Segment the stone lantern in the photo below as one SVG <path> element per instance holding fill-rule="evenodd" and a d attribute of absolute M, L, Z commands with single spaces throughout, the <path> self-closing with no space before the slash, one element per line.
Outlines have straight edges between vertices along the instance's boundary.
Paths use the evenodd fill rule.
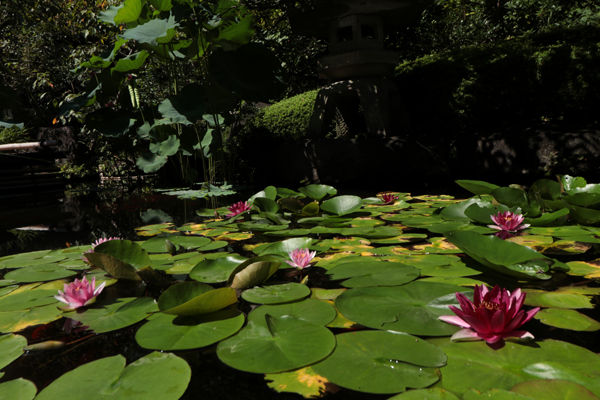
<path fill-rule="evenodd" d="M 384 33 L 416 24 L 422 11 L 434 0 L 313 0 L 310 5 L 290 11 L 290 24 L 293 32 L 297 34 L 326 38 L 329 43 L 329 54 L 318 60 L 320 69 L 319 75 L 328 79 L 331 83 L 319 92 L 308 130 L 308 136 L 314 138 L 321 137 L 326 133 L 332 119 L 341 120 L 348 125 L 356 125 L 359 104 L 362 109 L 368 133 L 371 137 L 388 137 L 407 129 L 408 121 L 397 87 L 392 81 L 384 79 L 398 64 L 398 54 L 384 49 Z"/>

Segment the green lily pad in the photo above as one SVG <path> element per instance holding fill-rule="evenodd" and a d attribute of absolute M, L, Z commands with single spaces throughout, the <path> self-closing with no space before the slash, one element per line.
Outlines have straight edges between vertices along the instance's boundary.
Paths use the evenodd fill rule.
<path fill-rule="evenodd" d="M 271 305 L 265 305 L 255 308 L 248 316 L 248 322 L 253 321 L 260 323 L 264 320 L 266 313 L 274 317 L 292 316 L 299 319 L 322 325 L 326 325 L 332 321 L 336 316 L 336 310 L 332 305 L 320 300 L 311 298 L 300 301 L 285 304 Z"/>
<path fill-rule="evenodd" d="M 574 310 L 554 308 L 550 308 L 539 311 L 534 318 L 539 320 L 544 324 L 564 329 L 579 331 L 595 331 L 600 330 L 600 322 L 597 321 L 589 317 Z"/>
<path fill-rule="evenodd" d="M 242 293 L 242 298 L 249 302 L 261 304 L 274 304 L 285 303 L 301 299 L 310 295 L 311 291 L 306 285 L 291 282 L 286 284 L 272 285 L 257 287 L 246 290 Z"/>
<path fill-rule="evenodd" d="M 120 355 L 100 359 L 80 366 L 75 369 L 64 374 L 41 391 L 35 399 L 40 400 L 56 400 L 72 397 L 75 392 L 78 397 L 92 400 L 177 400 L 183 395 L 191 378 L 191 369 L 185 361 L 171 353 L 163 353 L 153 352 L 126 366 L 126 358 Z"/>
<path fill-rule="evenodd" d="M 58 302 L 53 296 L 58 294 L 58 290 L 63 290 L 64 286 L 66 282 L 62 280 L 57 280 L 44 284 L 34 283 L 22 286 L 1 297 L 0 298 L 0 312 L 20 310 L 25 310 L 33 307 L 37 307 Z"/>
<path fill-rule="evenodd" d="M 136 269 L 140 269 L 147 266 L 152 265 L 152 263 L 146 251 L 138 244 L 127 240 L 112 240 L 100 244 L 94 248 L 94 253 L 100 253 L 109 255 L 121 261 L 131 265 Z"/>
<path fill-rule="evenodd" d="M 60 319 L 63 314 L 61 310 L 57 308 L 57 304 L 53 303 L 45 306 L 33 307 L 29 309 L 0 312 L 0 333 L 18 332 L 32 326 L 44 324 Z"/>
<path fill-rule="evenodd" d="M 182 282 L 168 288 L 160 297 L 158 303 L 159 310 L 164 313 L 173 315 L 194 316 L 194 315 L 211 313 L 224 308 L 237 302 L 237 297 L 234 289 L 230 288 L 222 288 L 216 289 L 206 284 L 199 282 Z"/>
<path fill-rule="evenodd" d="M 337 190 L 331 186 L 325 185 L 316 184 L 312 184 L 304 187 L 299 188 L 299 192 L 312 199 L 319 201 L 323 199 L 327 195 L 333 196 L 333 195 L 337 194 Z"/>
<path fill-rule="evenodd" d="M 451 335 L 457 331 L 458 327 L 439 321 L 438 317 L 442 315 L 454 315 L 448 307 L 450 305 L 459 306 L 455 296 L 456 292 L 470 293 L 471 292 L 463 287 L 440 283 L 416 281 L 401 286 L 391 287 L 373 287 L 350 289 L 339 296 L 334 303 L 336 307 L 342 315 L 355 322 L 371 328 L 401 332 L 419 335 L 438 336 Z"/>
<path fill-rule="evenodd" d="M 321 205 L 322 210 L 332 214 L 339 215 L 345 215 L 350 214 L 356 211 L 362 207 L 362 199 L 357 196 L 345 195 L 343 196 L 338 196 L 323 202 Z"/>
<path fill-rule="evenodd" d="M 444 208 L 439 214 L 443 219 L 453 221 L 460 221 L 469 222 L 473 219 L 465 214 L 466 210 L 472 206 L 475 205 L 485 208 L 485 207 L 490 205 L 490 203 L 486 201 L 477 198 L 473 198 L 454 204 L 450 205 Z M 488 218 L 485 222 L 490 221 L 491 224 L 491 219 Z"/>
<path fill-rule="evenodd" d="M 590 298 L 584 295 L 573 293 L 549 292 L 533 290 L 527 290 L 525 302 L 526 305 L 543 307 L 552 307 L 570 309 L 586 308 L 589 309 L 593 308 Z"/>
<path fill-rule="evenodd" d="M 463 395 L 463 400 L 528 400 L 532 400 L 530 397 L 509 391 L 500 389 L 494 389 L 489 390 L 485 392 L 481 392 L 471 389 Z"/>
<path fill-rule="evenodd" d="M 244 371 L 258 373 L 274 373 L 292 370 L 320 361 L 329 355 L 334 349 L 336 345 L 336 340 L 330 330 L 321 325 L 298 319 L 291 316 L 285 316 L 277 318 L 266 314 L 265 320 L 260 322 L 252 321 L 236 335 L 219 343 L 217 347 L 217 354 L 220 360 L 231 367 Z"/>
<path fill-rule="evenodd" d="M 158 308 L 154 299 L 146 297 L 138 298 L 124 298 L 99 301 L 95 302 L 93 306 L 89 307 L 84 311 L 73 311 L 64 313 L 65 317 L 80 321 L 83 325 L 88 327 L 97 333 L 104 333 L 120 329 L 134 324 L 148 317 L 153 312 L 157 312 Z"/>
<path fill-rule="evenodd" d="M 534 400 L 595 400 L 599 399 L 589 390 L 583 386 L 571 381 L 558 379 L 547 379 L 545 380 L 538 380 L 523 382 L 514 386 L 511 391 L 528 397 Z"/>
<path fill-rule="evenodd" d="M 441 373 L 436 367 L 443 367 L 446 362 L 446 357 L 443 352 L 421 339 L 402 333 L 375 331 L 361 331 L 340 334 L 336 336 L 337 346 L 332 355 L 320 363 L 311 366 L 315 371 L 337 385 L 361 392 L 388 394 L 402 392 L 410 388 L 423 388 L 431 385 L 440 379 Z"/>
<path fill-rule="evenodd" d="M 23 354 L 23 349 L 27 344 L 27 339 L 19 335 L 9 334 L 7 335 L 0 336 L 0 369 L 3 369 Z"/>
<path fill-rule="evenodd" d="M 243 314 L 235 310 L 228 309 L 212 313 L 193 316 L 182 316 L 163 314 L 156 314 L 149 318 L 149 321 L 138 330 L 135 337 L 138 344 L 143 348 L 170 351 L 185 350 L 208 346 L 226 338 L 236 333 L 242 328 L 245 319 Z"/>
<path fill-rule="evenodd" d="M 251 258 L 237 266 L 232 272 L 228 280 L 228 285 L 235 289 L 241 289 L 254 286 L 261 284 L 277 271 L 281 264 L 281 262 L 276 258 L 272 256 L 261 256 Z"/>
<path fill-rule="evenodd" d="M 488 183 L 483 181 L 473 180 L 458 180 L 454 182 L 462 187 L 476 195 L 491 194 L 493 190 L 499 188 L 499 186 L 494 184 Z"/>
<path fill-rule="evenodd" d="M 33 400 L 37 392 L 37 389 L 34 383 L 28 380 L 22 378 L 18 378 L 10 381 L 4 382 L 0 384 L 0 399 L 21 400 Z"/>
<path fill-rule="evenodd" d="M 399 394 L 388 399 L 389 400 L 421 400 L 425 399 L 430 400 L 461 400 L 451 393 L 445 390 L 439 388 L 435 388 L 424 389 L 420 389 L 412 390 Z"/>
<path fill-rule="evenodd" d="M 30 266 L 25 268 L 21 268 L 10 272 L 5 275 L 4 278 L 18 282 L 24 282 L 26 283 L 50 281 L 76 275 L 77 271 L 68 270 L 57 264 L 40 264 L 38 265 Z"/>
<path fill-rule="evenodd" d="M 233 270 L 242 263 L 248 259 L 238 255 L 231 255 L 224 257 L 211 260 L 207 259 L 200 262 L 194 266 L 190 273 L 190 278 L 200 282 L 213 283 L 223 282 L 227 281 Z"/>
<path fill-rule="evenodd" d="M 143 249 L 149 253 L 164 253 L 168 252 L 167 245 L 167 241 L 174 243 L 172 239 L 177 236 L 172 235 L 167 236 L 156 236 L 151 238 L 140 244 Z M 149 258 L 153 259 L 152 257 Z M 209 241 L 211 240 L 207 239 Z M 179 249 L 179 247 L 176 248 Z"/>
<path fill-rule="evenodd" d="M 332 280 L 346 279 L 341 285 L 350 288 L 376 286 L 396 286 L 404 284 L 418 278 L 420 274 L 418 269 L 401 263 L 368 260 L 356 262 L 348 262 L 337 265 L 327 271 Z"/>
<path fill-rule="evenodd" d="M 600 356 L 586 349 L 564 342 L 552 340 L 536 341 L 534 345 L 508 342 L 501 348 L 492 348 L 484 342 L 451 342 L 446 338 L 429 340 L 440 347 L 448 357 L 448 364 L 443 370 L 443 380 L 440 386 L 460 396 L 471 388 L 484 392 L 490 388 L 509 390 L 519 383 L 539 379 L 562 379 L 574 382 L 585 387 L 596 395 L 600 394 Z"/>

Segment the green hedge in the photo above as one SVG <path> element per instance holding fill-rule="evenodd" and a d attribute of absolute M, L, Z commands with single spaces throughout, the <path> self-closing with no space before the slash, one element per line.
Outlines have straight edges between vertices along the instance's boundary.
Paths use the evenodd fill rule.
<path fill-rule="evenodd" d="M 434 133 L 454 134 L 468 130 L 490 127 L 560 121 L 594 123 L 600 115 L 600 28 L 583 28 L 550 32 L 534 36 L 509 40 L 501 43 L 476 46 L 431 55 L 398 65 L 393 78 L 399 87 L 415 132 L 423 134 Z M 258 113 L 244 128 L 243 137 L 255 140 L 298 139 L 304 136 L 318 91 L 311 91 L 282 101 Z"/>
<path fill-rule="evenodd" d="M 395 71 L 395 79 L 400 89 L 414 129 L 422 133 L 434 133 L 440 130 L 457 132 L 491 126 L 564 121 L 594 123 L 598 118 L 600 107 L 600 29 L 588 28 L 540 35 L 535 37 L 516 39 L 496 44 L 468 47 L 463 49 L 440 53 L 401 64 Z"/>
<path fill-rule="evenodd" d="M 318 90 L 313 90 L 288 98 L 260 111 L 247 123 L 241 133 L 241 137 L 250 137 L 254 140 L 291 139 L 299 139 L 303 138 L 308 127 L 310 116 L 312 113 Z"/>

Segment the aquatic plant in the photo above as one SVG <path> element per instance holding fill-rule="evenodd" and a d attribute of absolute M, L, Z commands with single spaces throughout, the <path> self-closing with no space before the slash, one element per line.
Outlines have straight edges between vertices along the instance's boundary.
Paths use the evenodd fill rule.
<path fill-rule="evenodd" d="M 252 208 L 248 203 L 248 202 L 246 202 L 242 201 L 235 203 L 228 207 L 229 212 L 226 216 L 227 218 L 231 218 L 251 209 Z"/>
<path fill-rule="evenodd" d="M 503 212 L 498 212 L 498 214 L 490 216 L 491 220 L 497 225 L 487 225 L 491 228 L 503 231 L 513 232 L 525 229 L 531 225 L 529 224 L 523 224 L 524 219 L 523 215 L 516 214 L 509 211 L 505 211 Z"/>
<path fill-rule="evenodd" d="M 290 256 L 291 261 L 287 260 L 285 262 L 290 265 L 296 268 L 300 268 L 300 269 L 309 267 L 312 260 L 316 254 L 316 251 L 310 251 L 306 248 L 302 249 L 296 249 L 289 253 L 289 258 Z"/>
<path fill-rule="evenodd" d="M 440 320 L 463 328 L 451 337 L 451 341 L 484 340 L 488 343 L 492 344 L 509 338 L 513 339 L 526 340 L 534 339 L 533 335 L 529 332 L 517 329 L 533 318 L 541 308 L 537 307 L 526 312 L 521 309 L 527 294 L 518 288 L 512 293 L 497 285 L 490 291 L 484 283 L 481 287 L 475 284 L 474 299 L 472 303 L 463 293 L 457 292 L 456 297 L 460 304 L 461 310 L 454 306 L 448 306 L 457 316 L 439 316 Z"/>
<path fill-rule="evenodd" d="M 53 297 L 67 305 L 62 309 L 67 310 L 72 310 L 89 305 L 95 302 L 97 296 L 101 293 L 105 286 L 104 282 L 97 287 L 96 286 L 96 278 L 94 277 L 90 283 L 85 276 L 80 280 L 76 278 L 74 282 L 64 285 L 64 292 L 58 290 L 59 294 Z"/>

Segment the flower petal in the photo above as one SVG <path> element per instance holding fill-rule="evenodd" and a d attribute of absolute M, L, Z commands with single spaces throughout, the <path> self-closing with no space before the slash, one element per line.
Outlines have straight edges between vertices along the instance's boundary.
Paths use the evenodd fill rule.
<path fill-rule="evenodd" d="M 450 340 L 453 342 L 456 341 L 476 341 L 484 339 L 476 332 L 470 329 L 462 329 L 457 332 L 452 336 Z"/>
<path fill-rule="evenodd" d="M 471 326 L 458 316 L 444 315 L 443 316 L 439 316 L 438 319 L 451 324 L 464 328 L 471 328 Z"/>

